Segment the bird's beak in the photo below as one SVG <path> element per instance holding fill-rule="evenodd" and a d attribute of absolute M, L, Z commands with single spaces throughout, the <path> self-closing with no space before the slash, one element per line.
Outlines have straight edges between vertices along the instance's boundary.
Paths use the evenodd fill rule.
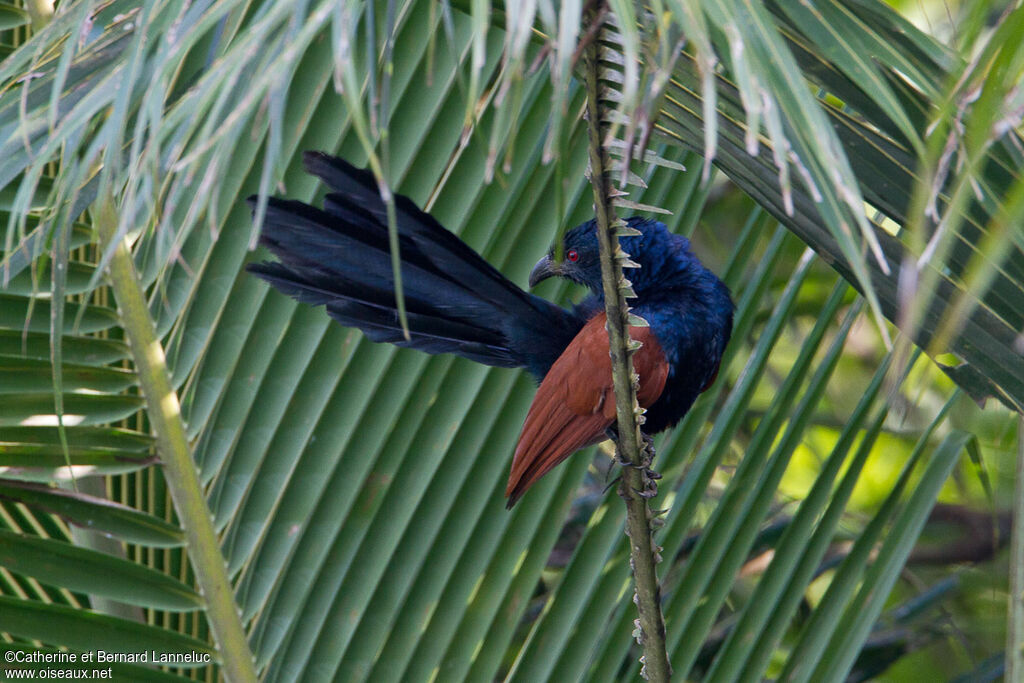
<path fill-rule="evenodd" d="M 560 275 L 562 271 L 560 265 L 553 260 L 550 255 L 546 255 L 538 261 L 532 270 L 529 277 L 529 287 L 534 287 L 542 281 L 551 277 Z"/>

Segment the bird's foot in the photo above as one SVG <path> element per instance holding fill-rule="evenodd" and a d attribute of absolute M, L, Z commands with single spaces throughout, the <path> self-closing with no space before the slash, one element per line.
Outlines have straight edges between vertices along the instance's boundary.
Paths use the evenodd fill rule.
<path fill-rule="evenodd" d="M 657 482 L 662 478 L 661 474 L 648 467 L 644 466 L 640 468 L 641 480 L 643 486 L 641 490 L 636 491 L 639 496 L 646 498 L 652 498 L 658 494 L 658 486 Z"/>
<path fill-rule="evenodd" d="M 635 463 L 629 460 L 617 453 L 616 458 L 616 463 L 623 467 L 628 468 L 639 469 L 644 466 L 641 464 Z"/>
<path fill-rule="evenodd" d="M 641 433 L 642 438 L 641 457 L 641 462 L 648 466 L 653 462 L 656 453 L 655 452 L 653 437 L 645 433 Z"/>
<path fill-rule="evenodd" d="M 647 483 L 650 484 L 641 489 L 633 489 L 634 493 L 639 496 L 646 499 L 650 499 L 656 496 L 658 492 L 657 485 L 653 481 Z"/>
<path fill-rule="evenodd" d="M 655 450 L 653 438 L 649 434 L 642 433 L 643 442 L 642 449 L 640 456 L 641 464 L 641 481 L 644 483 L 643 492 L 638 494 L 649 498 L 656 496 L 658 490 L 657 481 L 661 479 L 662 475 L 650 467 L 655 457 Z"/>
<path fill-rule="evenodd" d="M 661 474 L 654 470 L 650 466 L 654 459 L 655 453 L 653 438 L 645 433 L 641 433 L 642 443 L 637 463 L 627 459 L 616 449 L 615 461 L 623 468 L 640 470 L 642 489 L 633 488 L 635 494 L 648 499 L 657 495 L 658 490 L 656 482 L 662 478 Z M 606 436 L 610 439 L 618 440 L 617 429 L 613 426 L 606 429 Z"/>

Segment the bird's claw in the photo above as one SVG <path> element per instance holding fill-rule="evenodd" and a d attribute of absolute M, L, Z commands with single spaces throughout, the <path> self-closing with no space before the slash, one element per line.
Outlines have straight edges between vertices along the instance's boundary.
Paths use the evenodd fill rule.
<path fill-rule="evenodd" d="M 617 463 L 624 468 L 641 469 L 644 467 L 642 464 L 634 463 L 626 459 L 620 455 L 617 455 L 616 458 Z"/>
<path fill-rule="evenodd" d="M 657 495 L 658 491 L 657 481 L 661 479 L 662 475 L 650 467 L 655 455 L 653 439 L 649 435 L 641 433 L 643 441 L 639 455 L 639 462 L 633 462 L 624 458 L 618 451 L 614 460 L 622 467 L 641 471 L 642 489 L 633 489 L 636 495 L 649 499 Z M 613 428 L 608 428 L 607 433 L 610 437 L 615 436 Z"/>
<path fill-rule="evenodd" d="M 633 489 L 634 493 L 639 496 L 646 499 L 650 499 L 656 496 L 658 492 L 657 485 L 653 486 L 649 486 L 642 489 Z"/>
<path fill-rule="evenodd" d="M 657 494 L 658 488 L 657 482 L 662 478 L 661 474 L 649 468 L 644 468 L 641 478 L 645 486 L 645 491 L 651 491 L 650 498 Z"/>
<path fill-rule="evenodd" d="M 641 459 L 648 464 L 654 461 L 655 453 L 654 442 L 652 437 L 642 432 L 642 437 L 643 443 L 641 449 Z"/>

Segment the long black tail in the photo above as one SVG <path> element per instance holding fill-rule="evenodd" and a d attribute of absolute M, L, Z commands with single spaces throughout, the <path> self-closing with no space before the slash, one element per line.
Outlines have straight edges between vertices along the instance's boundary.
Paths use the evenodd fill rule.
<path fill-rule="evenodd" d="M 372 174 L 326 154 L 308 151 L 303 157 L 307 171 L 320 177 L 331 189 L 323 210 L 295 201 L 270 198 L 260 241 L 281 260 L 250 265 L 248 269 L 281 291 L 305 303 L 325 306 L 329 315 L 343 325 L 360 328 L 371 340 L 415 348 L 430 353 L 454 353 L 488 365 L 529 368 L 536 376 L 542 376 L 584 323 L 579 316 L 523 291 L 481 258 L 478 254 L 404 196 L 396 196 L 402 279 L 410 339 L 405 338 L 397 314 L 385 208 Z"/>

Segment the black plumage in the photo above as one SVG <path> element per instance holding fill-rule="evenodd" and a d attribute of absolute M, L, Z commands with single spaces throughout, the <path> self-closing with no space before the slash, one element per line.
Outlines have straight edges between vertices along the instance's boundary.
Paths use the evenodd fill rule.
<path fill-rule="evenodd" d="M 556 263 L 553 249 L 531 272 L 530 285 L 550 276 L 566 277 L 587 287 L 592 294 L 567 310 L 522 290 L 405 196 L 395 196 L 402 283 L 408 319 L 408 338 L 402 330 L 396 306 L 386 207 L 371 173 L 323 153 L 305 153 L 305 167 L 330 187 L 322 210 L 293 200 L 269 199 L 261 241 L 279 260 L 249 265 L 249 270 L 281 291 L 307 304 L 325 306 L 329 315 L 343 325 L 359 328 L 372 340 L 434 353 L 452 353 L 492 366 L 526 368 L 541 383 L 517 447 L 507 494 L 512 504 L 535 481 L 579 447 L 600 440 L 613 422 L 614 406 L 595 223 L 591 221 L 569 231 L 563 240 L 565 259 Z M 635 217 L 627 222 L 637 233 L 620 239 L 623 248 L 640 267 L 628 273 L 637 296 L 630 305 L 650 326 L 636 329 L 633 334 L 648 341 L 636 358 L 642 405 L 648 409 L 645 431 L 653 433 L 674 425 L 714 380 L 732 328 L 733 305 L 726 286 L 695 257 L 686 238 L 670 233 L 662 223 Z"/>

